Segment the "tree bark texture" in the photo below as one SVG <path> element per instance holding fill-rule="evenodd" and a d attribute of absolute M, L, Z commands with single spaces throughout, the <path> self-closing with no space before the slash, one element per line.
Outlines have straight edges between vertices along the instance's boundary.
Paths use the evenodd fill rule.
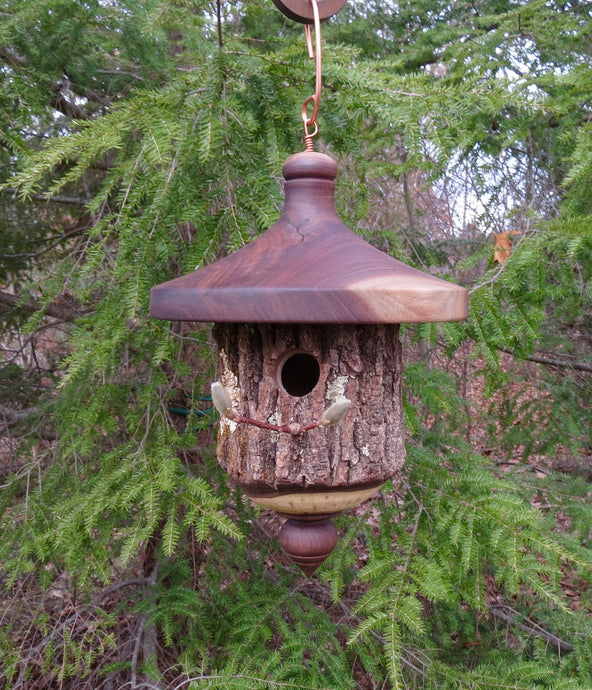
<path fill-rule="evenodd" d="M 317 421 L 332 403 L 344 397 L 352 402 L 350 410 L 338 424 L 317 428 L 295 435 L 260 428 L 226 419 L 221 420 L 218 441 L 218 460 L 231 477 L 252 497 L 272 492 L 303 492 L 331 490 L 349 490 L 379 485 L 399 471 L 404 462 L 401 380 L 402 358 L 397 324 L 362 325 L 252 324 L 216 324 L 214 333 L 219 349 L 219 379 L 231 395 L 235 414 L 279 425 L 294 423 L 304 425 Z M 318 381 L 307 395 L 289 394 L 281 381 L 285 364 L 296 352 L 312 355 L 318 364 L 317 373 L 306 367 L 311 358 L 304 358 L 302 379 L 313 384 L 318 376 Z"/>

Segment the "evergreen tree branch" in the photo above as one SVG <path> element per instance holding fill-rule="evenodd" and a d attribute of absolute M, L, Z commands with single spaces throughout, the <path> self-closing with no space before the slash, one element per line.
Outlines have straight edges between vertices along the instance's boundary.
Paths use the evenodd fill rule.
<path fill-rule="evenodd" d="M 343 620 L 347 619 L 353 628 L 363 623 L 363 618 L 352 611 L 357 602 L 353 602 L 350 606 L 342 597 L 336 601 L 332 598 L 331 588 L 313 577 L 299 583 L 293 591 L 299 591 L 312 601 L 317 607 L 325 607 L 328 600 L 340 608 L 343 614 Z M 400 660 L 402 665 L 423 678 L 427 678 L 426 663 L 415 651 L 405 647 Z M 273 536 L 266 528 L 263 522 L 259 519 L 253 522 L 254 529 L 262 535 L 265 542 L 269 542 Z M 369 632 L 375 640 L 383 647 L 387 644 L 385 637 L 374 629 Z M 273 559 L 277 567 L 287 567 L 272 551 L 268 556 Z"/>

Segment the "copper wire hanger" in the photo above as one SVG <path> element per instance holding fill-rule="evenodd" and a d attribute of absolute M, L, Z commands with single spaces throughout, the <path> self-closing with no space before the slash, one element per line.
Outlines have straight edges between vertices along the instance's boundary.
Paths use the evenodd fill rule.
<path fill-rule="evenodd" d="M 313 47 L 310 24 L 305 24 L 304 27 L 308 55 L 310 59 L 315 59 L 316 72 L 315 79 L 315 90 L 314 94 L 305 99 L 302 106 L 302 118 L 304 126 L 305 134 L 304 138 L 306 151 L 313 151 L 314 149 L 312 138 L 318 133 L 318 125 L 316 121 L 319 110 L 321 96 L 322 76 L 322 49 L 321 26 L 320 18 L 317 0 L 310 0 L 313 11 L 313 18 L 315 37 L 315 47 Z M 308 111 L 308 107 L 310 103 L 315 103 L 312 112 L 309 118 Z M 313 127 L 312 132 L 309 132 L 309 127 Z"/>

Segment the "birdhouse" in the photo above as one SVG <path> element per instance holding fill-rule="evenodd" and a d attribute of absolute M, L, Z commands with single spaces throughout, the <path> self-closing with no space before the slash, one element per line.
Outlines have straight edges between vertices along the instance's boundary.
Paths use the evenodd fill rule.
<path fill-rule="evenodd" d="M 221 412 L 216 457 L 242 491 L 256 503 L 286 516 L 279 539 L 286 553 L 309 575 L 335 547 L 337 536 L 330 516 L 367 501 L 385 481 L 399 473 L 405 460 L 402 411 L 400 323 L 462 320 L 467 316 L 467 290 L 412 268 L 377 250 L 346 227 L 336 213 L 334 195 L 337 164 L 328 155 L 307 151 L 290 156 L 284 164 L 285 207 L 278 221 L 258 239 L 229 256 L 195 272 L 154 287 L 151 292 L 151 315 L 161 319 L 213 322 L 218 351 L 218 382 L 214 389 Z"/>

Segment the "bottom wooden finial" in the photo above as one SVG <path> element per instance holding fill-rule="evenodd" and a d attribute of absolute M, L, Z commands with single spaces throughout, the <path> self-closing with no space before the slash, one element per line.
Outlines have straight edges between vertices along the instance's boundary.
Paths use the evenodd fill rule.
<path fill-rule="evenodd" d="M 285 553 L 308 577 L 325 561 L 337 544 L 337 531 L 330 518 L 325 515 L 315 516 L 301 516 L 291 515 L 281 527 L 279 535 L 280 543 Z"/>

